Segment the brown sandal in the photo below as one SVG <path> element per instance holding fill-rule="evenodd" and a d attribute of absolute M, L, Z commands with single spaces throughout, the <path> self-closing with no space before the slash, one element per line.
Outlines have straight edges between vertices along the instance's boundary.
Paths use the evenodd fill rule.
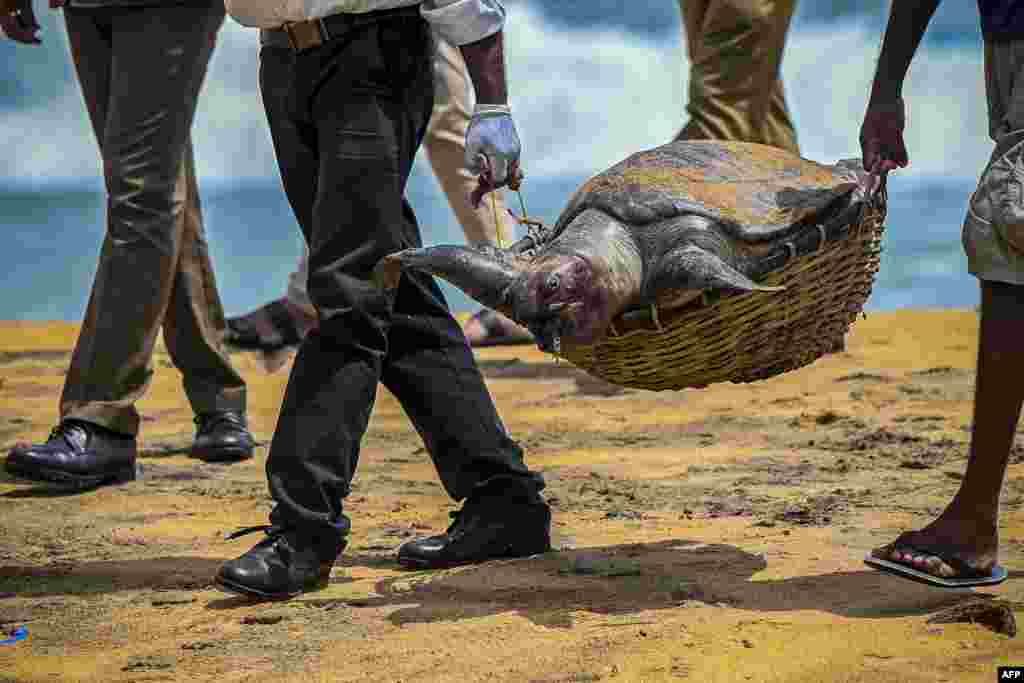
<path fill-rule="evenodd" d="M 300 322 L 283 300 L 278 299 L 270 302 L 246 315 L 228 319 L 225 342 L 240 349 L 267 351 L 273 351 L 300 344 L 304 336 Z"/>

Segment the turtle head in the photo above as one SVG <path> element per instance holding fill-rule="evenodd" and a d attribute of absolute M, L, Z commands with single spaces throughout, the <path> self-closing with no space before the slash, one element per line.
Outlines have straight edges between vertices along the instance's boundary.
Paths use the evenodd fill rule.
<path fill-rule="evenodd" d="M 525 274 L 509 292 L 509 298 L 517 310 L 517 319 L 522 321 L 533 331 L 541 350 L 558 353 L 561 341 L 582 345 L 596 343 L 604 336 L 614 316 L 623 311 L 639 294 L 642 280 L 643 266 L 639 250 L 628 227 L 605 212 L 594 209 L 585 209 L 571 219 L 557 238 L 530 262 Z"/>
<path fill-rule="evenodd" d="M 591 343 L 600 337 L 612 316 L 609 306 L 609 298 L 600 281 L 599 271 L 589 259 L 577 253 L 549 253 L 539 257 L 509 291 L 509 298 L 513 311 L 512 317 L 528 327 L 534 335 L 540 348 L 549 352 L 558 352 L 562 340 L 572 343 Z"/>
<path fill-rule="evenodd" d="M 594 271 L 587 259 L 573 254 L 545 254 L 532 259 L 489 246 L 438 246 L 402 251 L 385 257 L 375 268 L 375 280 L 385 291 L 398 288 L 402 272 L 407 269 L 421 270 L 448 281 L 485 306 L 501 312 L 532 331 L 541 350 L 557 352 L 561 338 L 570 341 L 588 341 L 601 331 L 599 320 L 604 317 L 601 293 L 594 286 Z"/>
<path fill-rule="evenodd" d="M 601 339 L 611 320 L 639 290 L 642 265 L 626 229 L 605 214 L 587 210 L 571 221 L 562 233 L 533 256 L 514 249 L 500 249 L 489 246 L 440 246 L 405 250 L 385 257 L 375 268 L 375 280 L 385 289 L 397 289 L 403 269 L 417 269 L 445 279 L 482 304 L 503 313 L 533 332 L 541 350 L 557 353 L 561 342 L 587 344 Z"/>

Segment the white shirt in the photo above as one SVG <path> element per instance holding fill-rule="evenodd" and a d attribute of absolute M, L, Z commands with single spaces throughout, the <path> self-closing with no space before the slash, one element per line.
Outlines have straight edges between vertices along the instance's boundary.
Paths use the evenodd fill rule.
<path fill-rule="evenodd" d="M 263 28 L 279 28 L 286 23 L 303 21 L 320 18 L 340 13 L 362 13 L 418 5 L 422 15 L 440 35 L 454 45 L 462 45 L 483 39 L 502 30 L 505 18 L 505 11 L 501 0 L 225 0 L 227 12 L 239 23 L 245 26 Z"/>

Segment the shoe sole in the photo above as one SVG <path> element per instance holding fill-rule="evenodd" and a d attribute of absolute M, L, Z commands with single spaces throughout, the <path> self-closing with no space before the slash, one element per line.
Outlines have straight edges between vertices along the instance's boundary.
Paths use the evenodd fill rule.
<path fill-rule="evenodd" d="M 254 447 L 219 447 L 221 448 L 192 449 L 190 452 L 190 457 L 209 463 L 239 462 L 253 458 Z"/>
<path fill-rule="evenodd" d="M 76 492 L 85 491 L 105 485 L 113 485 L 126 483 L 142 478 L 142 466 L 137 463 L 130 467 L 102 475 L 78 475 L 47 468 L 26 468 L 8 461 L 4 469 L 12 476 L 20 480 L 49 483 L 62 490 Z"/>
<path fill-rule="evenodd" d="M 332 566 L 322 570 L 317 584 L 309 588 L 304 588 L 294 592 L 278 593 L 269 593 L 251 588 L 224 578 L 218 574 L 214 579 L 214 585 L 224 591 L 229 593 L 257 599 L 278 601 L 291 599 L 305 593 L 312 592 L 326 588 L 329 584 Z"/>
<path fill-rule="evenodd" d="M 225 592 L 236 595 L 263 600 L 271 600 L 278 601 L 291 599 L 300 595 L 306 591 L 301 591 L 290 593 L 281 593 L 275 594 L 267 593 L 249 588 L 218 577 L 213 581 L 215 586 Z"/>
<path fill-rule="evenodd" d="M 496 554 L 481 558 L 458 561 L 439 562 L 423 559 L 398 556 L 397 561 L 400 566 L 410 569 L 442 569 L 483 563 L 494 560 L 524 558 L 544 554 L 552 550 L 549 542 L 545 548 L 526 551 L 522 551 L 510 548 L 503 554 Z"/>

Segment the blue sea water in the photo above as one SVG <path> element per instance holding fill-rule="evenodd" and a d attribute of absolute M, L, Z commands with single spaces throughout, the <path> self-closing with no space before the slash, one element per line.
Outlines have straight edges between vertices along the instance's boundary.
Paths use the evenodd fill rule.
<path fill-rule="evenodd" d="M 0 319 L 79 321 L 84 311 L 104 230 L 105 198 L 97 186 L 60 187 L 44 186 L 0 189 L 0 219 L 6 238 L 0 257 Z M 890 179 L 890 206 L 881 267 L 868 307 L 871 311 L 912 307 L 972 307 L 979 301 L 976 281 L 968 273 L 959 238 L 964 209 L 974 183 L 966 181 L 924 181 L 895 177 Z M 222 301 L 229 316 L 242 313 L 282 294 L 300 252 L 301 236 L 278 182 L 269 180 L 256 184 L 201 187 L 206 226 Z M 425 243 L 461 243 L 463 235 L 432 175 L 418 163 L 407 193 L 418 215 Z M 584 177 L 566 177 L 550 179 L 533 178 L 524 188 L 529 212 L 550 225 Z M 477 305 L 452 287 L 443 285 L 454 311 L 476 310 Z M 513 196 L 508 204 L 519 208 Z"/>

